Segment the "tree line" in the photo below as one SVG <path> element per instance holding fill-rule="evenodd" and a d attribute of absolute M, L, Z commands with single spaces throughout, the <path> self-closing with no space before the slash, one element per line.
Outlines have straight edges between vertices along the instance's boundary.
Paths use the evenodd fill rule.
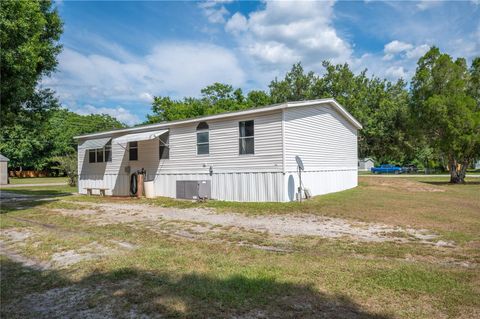
<path fill-rule="evenodd" d="M 72 136 L 126 126 L 109 115 L 80 115 L 62 108 L 53 91 L 40 85 L 41 78 L 54 73 L 58 62 L 57 57 L 63 47 L 59 42 L 63 29 L 63 24 L 57 11 L 50 1 L 26 1 L 4 0 L 0 7 L 0 66 L 1 70 L 0 91 L 1 95 L 0 120 L 1 131 L 0 138 L 0 152 L 10 159 L 9 165 L 10 169 L 28 169 L 41 170 L 55 168 L 66 162 L 71 163 L 71 158 L 75 158 L 76 146 Z"/>
<path fill-rule="evenodd" d="M 247 93 L 228 84 L 215 83 L 202 89 L 200 97 L 188 97 L 173 99 L 167 96 L 156 96 L 152 104 L 152 113 L 148 115 L 146 123 L 175 120 L 259 107 L 277 103 L 324 98 L 334 98 L 362 123 L 364 128 L 359 131 L 359 157 L 372 157 L 379 163 L 415 164 L 421 167 L 439 167 L 450 170 L 452 183 L 463 182 L 466 170 L 476 159 L 480 159 L 480 57 L 474 58 L 469 66 L 464 58 L 455 59 L 433 46 L 418 62 L 415 74 L 409 84 L 401 79 L 394 82 L 374 76 L 367 76 L 367 70 L 355 74 L 347 64 L 333 64 L 325 60 L 321 74 L 303 70 L 301 63 L 294 64 L 282 79 L 274 78 L 265 90 L 253 90 Z M 126 126 L 109 115 L 79 115 L 63 108 L 55 96 L 55 92 L 39 85 L 41 79 L 55 71 L 57 64 L 57 57 L 62 48 L 59 42 L 63 29 L 63 23 L 51 1 L 22 1 L 4 0 L 0 8 L 1 123 L 0 152 L 11 159 L 10 168 L 32 168 L 38 170 L 57 167 L 65 156 L 71 156 L 65 163 L 74 163 L 76 144 L 72 136 Z"/>
<path fill-rule="evenodd" d="M 373 76 L 367 77 L 367 69 L 356 75 L 347 64 L 334 65 L 327 61 L 323 62 L 323 74 L 319 75 L 311 71 L 306 72 L 300 63 L 295 64 L 286 74 L 283 79 L 273 79 L 266 90 L 254 90 L 245 95 L 240 88 L 234 88 L 229 84 L 215 83 L 201 90 L 201 98 L 187 97 L 177 100 L 160 96 L 155 97 L 152 106 L 152 114 L 148 116 L 148 123 L 175 120 L 258 107 L 278 103 L 325 98 L 334 98 L 363 124 L 363 129 L 359 131 L 359 158 L 371 157 L 378 163 L 413 164 L 422 167 L 449 169 L 452 182 L 463 182 L 466 170 L 476 159 L 480 159 L 480 57 L 475 58 L 469 68 L 464 58 L 454 59 L 433 46 L 418 62 L 416 72 L 410 84 L 401 79 L 395 82 Z"/>

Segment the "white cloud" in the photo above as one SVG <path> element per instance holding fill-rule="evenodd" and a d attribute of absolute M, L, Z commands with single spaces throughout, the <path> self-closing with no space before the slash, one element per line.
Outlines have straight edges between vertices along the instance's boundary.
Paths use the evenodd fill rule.
<path fill-rule="evenodd" d="M 132 102 L 145 102 L 150 103 L 154 95 L 168 95 L 174 97 L 197 96 L 202 88 L 214 82 L 227 82 L 240 87 L 245 81 L 245 75 L 236 57 L 230 50 L 211 44 L 183 42 L 158 43 L 146 56 L 136 56 L 127 61 L 97 54 L 86 55 L 69 48 L 65 48 L 59 57 L 59 64 L 58 71 L 50 78 L 44 79 L 42 84 L 54 88 L 62 100 L 74 100 Z"/>
<path fill-rule="evenodd" d="M 352 50 L 350 45 L 338 35 L 332 24 L 333 14 L 333 1 L 323 2 L 304 2 L 300 3 L 289 1 L 278 1 L 274 2 L 266 2 L 264 8 L 253 12 L 247 17 L 238 12 L 231 17 L 225 26 L 225 30 L 237 36 L 238 44 L 241 50 L 254 59 L 264 67 L 269 68 L 283 68 L 301 60 L 307 67 L 320 64 L 322 60 L 328 59 L 334 62 L 343 62 L 351 58 Z"/>
<path fill-rule="evenodd" d="M 146 102 L 152 102 L 154 97 L 149 93 L 147 92 L 143 92 L 139 94 L 139 99 Z"/>
<path fill-rule="evenodd" d="M 399 41 L 398 40 L 394 40 L 384 46 L 384 52 L 387 54 L 394 54 L 399 53 L 405 51 L 411 50 L 414 47 L 411 44 Z"/>
<path fill-rule="evenodd" d="M 426 44 L 423 44 L 416 46 L 410 43 L 395 40 L 388 43 L 384 47 L 384 55 L 382 59 L 382 63 L 377 62 L 375 67 L 379 76 L 384 76 L 390 80 L 394 80 L 400 78 L 407 79 L 412 76 L 414 71 L 417 60 L 429 50 L 430 46 Z"/>
<path fill-rule="evenodd" d="M 406 56 L 410 59 L 418 59 L 426 53 L 430 48 L 430 46 L 426 44 L 422 44 L 422 45 L 417 46 L 406 52 Z"/>
<path fill-rule="evenodd" d="M 207 1 L 199 3 L 199 6 L 202 10 L 204 14 L 211 23 L 225 23 L 226 21 L 225 16 L 229 15 L 229 11 L 221 4 L 223 3 L 232 2 L 230 1 Z"/>
<path fill-rule="evenodd" d="M 388 78 L 403 78 L 405 79 L 407 75 L 403 66 L 392 66 L 388 68 L 387 68 L 385 72 L 385 74 L 387 77 Z"/>
<path fill-rule="evenodd" d="M 428 0 L 421 0 L 416 6 L 419 10 L 424 11 L 422 10 L 427 10 L 440 5 L 442 4 L 442 1 Z"/>
<path fill-rule="evenodd" d="M 110 108 L 108 107 L 97 107 L 90 104 L 86 104 L 81 107 L 74 107 L 70 109 L 74 112 L 82 115 L 97 114 L 106 114 L 111 116 L 117 119 L 117 120 L 130 126 L 141 123 L 141 121 L 137 116 L 133 114 L 128 110 L 123 107 Z"/>
<path fill-rule="evenodd" d="M 229 19 L 225 27 L 225 30 L 232 33 L 237 34 L 240 32 L 246 31 L 248 27 L 247 24 L 247 19 L 242 14 L 237 12 Z"/>

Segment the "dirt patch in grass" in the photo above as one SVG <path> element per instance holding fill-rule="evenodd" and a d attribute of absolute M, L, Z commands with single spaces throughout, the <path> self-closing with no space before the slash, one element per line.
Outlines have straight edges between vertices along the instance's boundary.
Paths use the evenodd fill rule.
<path fill-rule="evenodd" d="M 29 314 L 34 314 L 42 318 L 64 318 L 68 317 L 73 318 L 84 318 L 88 319 L 101 318 L 114 318 L 112 311 L 112 305 L 106 303 L 101 306 L 89 307 L 88 301 L 88 297 L 96 293 L 95 290 L 70 286 L 71 287 L 56 288 L 40 293 L 32 294 L 25 297 L 22 303 L 23 308 L 28 309 Z"/>
<path fill-rule="evenodd" d="M 96 209 L 56 209 L 55 211 L 67 216 L 77 217 L 96 225 L 143 222 L 160 222 L 166 220 L 205 223 L 212 226 L 217 225 L 235 227 L 258 231 L 281 236 L 318 236 L 328 238 L 340 238 L 345 237 L 360 241 L 373 242 L 391 241 L 400 242 L 408 242 L 412 241 L 435 244 L 436 235 L 424 230 L 396 227 L 383 224 L 352 221 L 344 219 L 309 215 L 289 215 L 246 216 L 241 214 L 227 213 L 215 213 L 214 211 L 202 208 L 184 209 L 159 207 L 140 204 L 99 203 L 95 204 L 87 203 L 81 204 L 90 205 Z M 209 231 L 211 227 L 203 227 L 202 231 Z M 150 227 L 155 227 L 155 224 L 150 224 Z"/>
<path fill-rule="evenodd" d="M 83 261 L 101 258 L 107 256 L 120 253 L 121 251 L 137 249 L 137 246 L 127 242 L 114 240 L 109 241 L 113 247 L 108 247 L 97 242 L 91 242 L 73 249 L 63 250 L 62 245 L 53 247 L 53 251 L 47 260 L 39 260 L 30 256 L 26 257 L 25 251 L 29 246 L 40 247 L 44 242 L 45 236 L 52 231 L 51 227 L 45 227 L 48 229 L 34 228 L 11 228 L 2 230 L 0 242 L 1 253 L 14 261 L 18 262 L 27 267 L 41 270 L 65 268 Z M 48 251 L 43 251 L 42 253 L 49 255 Z M 67 239 L 72 240 L 72 238 Z"/>
<path fill-rule="evenodd" d="M 59 252 L 52 254 L 51 259 L 56 268 L 63 268 L 78 263 L 82 261 L 96 259 L 116 253 L 117 251 L 102 245 L 96 242 L 92 242 L 77 249 L 75 249 Z"/>
<path fill-rule="evenodd" d="M 7 257 L 11 260 L 18 263 L 22 264 L 23 266 L 31 268 L 35 270 L 47 270 L 52 268 L 51 263 L 43 261 L 36 260 L 36 259 L 26 257 L 20 254 L 9 246 L 7 246 L 4 242 L 0 240 L 0 250 L 1 254 Z"/>
<path fill-rule="evenodd" d="M 27 228 L 12 228 L 10 229 L 6 229 L 1 232 L 2 237 L 5 237 L 8 242 L 16 243 L 17 242 L 22 242 L 29 238 L 33 236 L 33 232 Z"/>
<path fill-rule="evenodd" d="M 379 178 L 375 180 L 368 182 L 372 188 L 380 189 L 383 191 L 387 190 L 391 190 L 405 192 L 445 192 L 445 189 L 440 187 L 435 186 L 423 183 L 420 183 L 414 180 L 403 179 L 397 178 Z"/>

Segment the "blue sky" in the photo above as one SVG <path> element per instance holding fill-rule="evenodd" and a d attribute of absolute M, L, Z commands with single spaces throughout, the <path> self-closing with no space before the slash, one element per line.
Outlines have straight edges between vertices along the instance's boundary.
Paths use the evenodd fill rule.
<path fill-rule="evenodd" d="M 252 89 L 265 89 L 273 78 L 283 76 L 293 63 L 301 61 L 306 69 L 322 73 L 321 61 L 326 60 L 336 63 L 348 63 L 356 73 L 367 68 L 370 74 L 393 80 L 401 77 L 409 81 L 414 71 L 416 62 L 432 44 L 455 57 L 465 57 L 469 61 L 480 54 L 480 0 L 448 2 L 428 1 L 324 1 L 310 2 L 294 1 L 258 2 L 225 0 L 221 1 L 188 2 L 124 1 L 113 2 L 97 1 L 64 1 L 55 2 L 64 22 L 64 33 L 61 39 L 64 48 L 59 57 L 58 72 L 43 80 L 42 85 L 55 90 L 64 106 L 80 114 L 107 113 L 130 125 L 141 123 L 150 111 L 152 96 L 169 96 L 173 98 L 200 95 L 200 89 L 214 82 L 229 83 L 247 92 Z"/>

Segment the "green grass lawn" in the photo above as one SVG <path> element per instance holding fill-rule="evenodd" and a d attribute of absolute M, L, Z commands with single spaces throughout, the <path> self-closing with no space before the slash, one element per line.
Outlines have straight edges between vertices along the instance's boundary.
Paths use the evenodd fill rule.
<path fill-rule="evenodd" d="M 67 178 L 65 177 L 42 177 L 22 178 L 12 177 L 8 180 L 10 180 L 10 184 L 14 185 L 23 184 L 43 184 L 56 183 L 60 183 L 67 182 Z"/>
<path fill-rule="evenodd" d="M 59 306 L 53 300 L 60 300 L 65 317 L 85 311 L 92 311 L 106 317 L 127 317 L 132 313 L 178 318 L 270 317 L 295 318 L 471 318 L 480 316 L 480 233 L 480 184 L 448 185 L 445 178 L 434 177 L 409 179 L 396 179 L 363 177 L 356 189 L 318 197 L 303 203 L 237 203 L 213 201 L 198 203 L 160 198 L 151 200 L 119 199 L 68 195 L 68 188 L 58 187 L 21 189 L 30 194 L 55 195 L 48 200 L 2 204 L 1 226 L 3 234 L 31 234 L 20 241 L 8 241 L 8 249 L 46 264 L 56 257 L 80 252 L 87 247 L 103 247 L 104 255 L 63 267 L 41 270 L 28 267 L 2 256 L 1 317 L 40 317 L 34 311 L 37 304 Z M 184 230 L 196 226 L 171 222 L 95 224 L 95 214 L 102 214 L 102 209 L 94 209 L 86 220 L 74 215 L 61 214 L 61 210 L 92 210 L 82 202 L 146 204 L 172 207 L 195 208 L 202 207 L 215 208 L 217 212 L 232 211 L 252 216 L 271 214 L 309 214 L 422 228 L 438 232 L 443 240 L 455 240 L 455 247 L 438 247 L 417 243 L 401 244 L 393 242 L 359 242 L 347 239 L 328 239 L 311 236 L 280 238 L 272 234 L 220 227 L 213 232 L 201 233 L 194 239 L 180 236 Z M 288 253 L 256 249 L 254 245 L 288 247 Z M 118 248 L 117 242 L 130 243 L 135 249 Z"/>

